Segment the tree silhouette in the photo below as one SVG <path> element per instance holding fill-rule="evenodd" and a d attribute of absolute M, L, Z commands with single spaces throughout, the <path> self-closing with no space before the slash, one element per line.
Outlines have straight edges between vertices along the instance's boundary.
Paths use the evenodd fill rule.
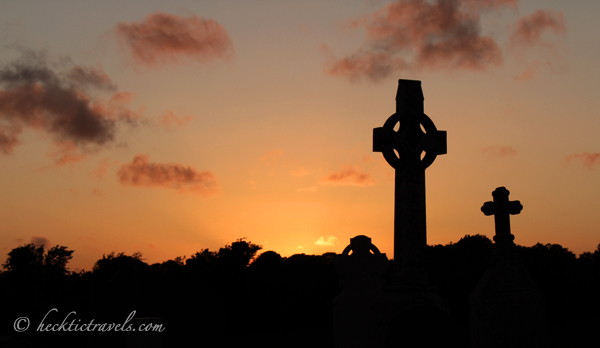
<path fill-rule="evenodd" d="M 72 259 L 74 250 L 68 250 L 67 247 L 56 245 L 46 252 L 43 245 L 37 246 L 31 243 L 17 247 L 9 252 L 6 262 L 2 265 L 7 274 L 19 277 L 38 277 L 43 275 L 56 276 L 63 276 L 68 274 L 67 263 Z"/>
<path fill-rule="evenodd" d="M 134 252 L 131 256 L 127 255 L 123 252 L 116 254 L 112 252 L 109 254 L 103 254 L 103 257 L 95 263 L 92 269 L 93 271 L 94 278 L 98 280 L 108 281 L 121 269 L 127 266 L 148 266 L 143 260 L 141 252 Z"/>
<path fill-rule="evenodd" d="M 217 265 L 220 271 L 235 273 L 239 273 L 249 265 L 251 260 L 253 260 L 257 252 L 262 249 L 262 246 L 248 242 L 241 238 L 231 244 L 219 249 L 219 250 L 216 256 Z"/>

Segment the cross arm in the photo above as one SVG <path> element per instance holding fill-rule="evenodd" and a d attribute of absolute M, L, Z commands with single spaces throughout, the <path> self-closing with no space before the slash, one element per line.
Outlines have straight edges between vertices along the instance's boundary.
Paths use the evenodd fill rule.
<path fill-rule="evenodd" d="M 389 149 L 393 148 L 393 146 L 395 139 L 395 131 L 384 127 L 373 128 L 373 152 L 382 152 Z"/>
<path fill-rule="evenodd" d="M 431 149 L 433 151 L 438 155 L 447 154 L 447 132 L 445 131 L 436 130 L 436 131 L 429 133 L 425 133 L 425 145 L 427 149 Z"/>
<path fill-rule="evenodd" d="M 481 208 L 481 211 L 487 216 L 494 215 L 495 213 L 495 209 L 494 202 L 490 201 L 486 202 L 485 202 Z"/>
<path fill-rule="evenodd" d="M 512 215 L 514 215 L 518 214 L 522 211 L 523 207 L 519 200 L 515 201 L 513 201 L 509 202 L 508 212 Z"/>

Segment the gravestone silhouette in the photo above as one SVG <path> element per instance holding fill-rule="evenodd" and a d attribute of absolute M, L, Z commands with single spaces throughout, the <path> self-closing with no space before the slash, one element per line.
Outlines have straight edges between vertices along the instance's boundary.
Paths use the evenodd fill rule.
<path fill-rule="evenodd" d="M 386 273 L 388 267 L 387 256 L 383 254 L 371 243 L 371 239 L 366 236 L 356 236 L 338 257 L 336 264 L 336 269 L 341 279 L 340 284 L 343 289 L 341 294 L 335 298 L 333 315 L 334 323 L 334 336 L 338 347 L 369 347 L 370 324 L 373 301 L 382 300 L 384 295 L 382 289 L 385 282 L 380 277 Z"/>
<path fill-rule="evenodd" d="M 373 152 L 382 152 L 385 159 L 395 170 L 394 248 L 394 259 L 399 268 L 397 280 L 404 286 L 422 286 L 426 285 L 424 252 L 427 244 L 426 239 L 426 214 L 425 169 L 431 165 L 438 155 L 446 153 L 446 132 L 437 130 L 436 126 L 424 112 L 424 98 L 421 86 L 421 81 L 405 80 L 399 80 L 396 102 L 396 113 L 390 116 L 382 127 L 373 129 Z M 395 128 L 399 122 L 399 127 L 396 132 Z"/>
<path fill-rule="evenodd" d="M 429 117 L 424 114 L 423 95 L 420 81 L 400 79 L 396 99 L 396 113 L 390 116 L 383 126 L 373 130 L 373 151 L 382 153 L 385 159 L 395 170 L 394 251 L 394 266 L 392 283 L 382 288 L 376 288 L 381 270 L 379 264 L 360 259 L 344 253 L 338 257 L 338 265 L 344 265 L 368 276 L 357 277 L 351 282 L 347 280 L 347 275 L 353 272 L 340 273 L 343 292 L 335 301 L 334 320 L 337 347 L 383 347 L 402 346 L 438 347 L 447 337 L 448 311 L 446 302 L 439 298 L 428 285 L 425 266 L 426 232 L 425 171 L 439 155 L 446 153 L 446 131 L 439 131 Z M 354 321 L 338 314 L 354 311 L 361 311 Z M 353 302 L 348 300 L 350 293 L 360 293 Z M 355 237 L 348 248 L 357 248 L 358 241 Z M 377 250 L 367 237 L 359 236 L 367 239 L 373 250 Z"/>
<path fill-rule="evenodd" d="M 494 251 L 491 263 L 476 287 L 470 298 L 471 341 L 473 348 L 487 347 L 548 347 L 548 330 L 543 297 L 534 281 L 524 267 L 517 255 L 517 249 L 510 228 L 510 215 L 515 215 L 520 213 L 523 207 L 519 201 L 509 201 L 508 197 L 510 193 L 505 187 L 499 187 L 492 193 L 493 201 L 484 203 L 481 209 L 486 216 L 494 215 L 495 221 Z"/>

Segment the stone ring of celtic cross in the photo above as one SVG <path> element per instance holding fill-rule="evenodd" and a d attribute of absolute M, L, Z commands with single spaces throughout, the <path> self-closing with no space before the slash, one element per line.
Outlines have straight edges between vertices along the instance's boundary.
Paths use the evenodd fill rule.
<path fill-rule="evenodd" d="M 425 131 L 420 130 L 420 135 L 414 144 L 408 144 L 407 134 L 401 133 L 401 128 L 397 131 L 393 130 L 396 124 L 401 122 L 397 113 L 396 113 L 390 116 L 383 125 L 386 133 L 393 132 L 394 134 L 389 145 L 382 153 L 387 162 L 395 169 L 402 169 L 406 167 L 406 160 L 401 159 L 394 150 L 397 150 L 399 154 L 406 151 L 413 152 L 417 152 L 421 159 L 420 164 L 421 168 L 425 169 L 431 165 L 437 157 L 438 153 L 436 149 L 436 138 L 437 128 L 431 119 L 424 113 L 419 116 L 419 122 Z M 421 153 L 425 151 L 425 156 L 421 158 Z"/>

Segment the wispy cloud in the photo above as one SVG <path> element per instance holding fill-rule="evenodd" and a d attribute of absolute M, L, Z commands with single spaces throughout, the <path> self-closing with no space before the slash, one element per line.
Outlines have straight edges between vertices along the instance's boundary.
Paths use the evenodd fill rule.
<path fill-rule="evenodd" d="M 517 0 L 490 0 L 486 1 L 464 0 L 405 0 L 391 3 L 376 12 L 351 21 L 350 27 L 365 29 L 367 40 L 365 46 L 349 56 L 337 60 L 326 45 L 321 48 L 328 56 L 327 71 L 330 75 L 348 77 L 353 80 L 365 77 L 375 81 L 379 80 L 398 70 L 419 69 L 451 69 L 484 70 L 491 66 L 498 66 L 502 64 L 502 52 L 495 40 L 481 33 L 481 14 L 487 11 L 517 7 Z"/>
<path fill-rule="evenodd" d="M 332 235 L 329 235 L 325 236 L 320 236 L 314 243 L 315 245 L 322 246 L 331 246 L 335 245 L 338 239 L 334 236 Z"/>
<path fill-rule="evenodd" d="M 175 127 L 183 127 L 191 121 L 193 117 L 188 115 L 182 118 L 176 116 L 171 110 L 167 110 L 159 120 L 159 124 L 166 129 L 171 129 Z"/>
<path fill-rule="evenodd" d="M 555 71 L 554 66 L 550 61 L 543 61 L 535 60 L 528 64 L 525 70 L 524 70 L 518 75 L 514 79 L 518 81 L 523 81 L 532 80 L 537 74 L 541 67 L 548 67 L 551 71 Z"/>
<path fill-rule="evenodd" d="M 157 12 L 148 15 L 142 22 L 120 23 L 116 25 L 113 32 L 118 40 L 125 45 L 129 51 L 134 62 L 139 65 L 154 67 L 165 64 L 189 61 L 207 62 L 218 59 L 225 60 L 231 60 L 234 55 L 233 46 L 226 30 L 217 22 L 211 19 L 204 19 L 195 15 L 188 17 L 182 17 L 175 15 L 161 12 Z"/>
<path fill-rule="evenodd" d="M 307 169 L 303 167 L 298 167 L 296 168 L 291 170 L 290 173 L 291 175 L 300 177 L 303 176 L 307 175 L 309 173 Z"/>
<path fill-rule="evenodd" d="M 49 62 L 47 53 L 21 49 L 22 57 L 0 68 L 0 151 L 9 155 L 20 142 L 19 136 L 26 127 L 42 131 L 50 135 L 61 151 L 55 151 L 55 160 L 57 165 L 71 164 L 76 156 L 82 157 L 82 154 L 75 155 L 75 149 L 85 152 L 113 141 L 118 124 L 123 122 L 134 124 L 136 120 L 123 101 L 118 106 L 111 101 L 124 92 L 115 92 L 115 87 L 108 76 L 98 67 L 73 66 L 71 69 L 61 70 L 55 67 L 65 67 L 66 64 L 57 64 Z M 89 94 L 91 90 L 114 92 L 112 99 L 108 104 L 99 99 L 95 100 Z"/>
<path fill-rule="evenodd" d="M 487 147 L 483 149 L 482 150 L 482 154 L 488 158 L 491 159 L 509 157 L 517 155 L 517 151 L 510 146 L 500 146 L 496 145 L 494 146 Z"/>
<path fill-rule="evenodd" d="M 600 163 L 600 153 L 594 153 L 585 152 L 578 154 L 574 154 L 568 155 L 565 159 L 566 163 L 570 163 L 575 160 L 581 161 L 584 167 L 590 169 L 590 170 L 594 169 L 595 165 Z"/>
<path fill-rule="evenodd" d="M 566 30 L 565 22 L 563 13 L 558 11 L 539 9 L 531 15 L 522 17 L 514 26 L 509 39 L 509 45 L 512 47 L 529 47 L 538 45 L 549 46 L 550 44 L 542 40 L 542 35 L 546 32 L 551 32 L 555 35 L 560 36 L 565 34 Z"/>
<path fill-rule="evenodd" d="M 362 172 L 361 168 L 356 166 L 346 165 L 340 170 L 331 172 L 330 174 L 322 178 L 320 182 L 323 185 L 346 185 L 363 186 L 373 185 L 374 181 L 369 174 Z"/>
<path fill-rule="evenodd" d="M 116 165 L 119 163 L 117 160 L 112 160 L 108 158 L 103 158 L 99 163 L 93 170 L 88 173 L 89 176 L 93 176 L 99 179 L 103 178 L 106 173 L 111 166 Z"/>
<path fill-rule="evenodd" d="M 31 237 L 31 243 L 37 246 L 40 246 L 49 247 L 50 243 L 49 239 L 48 239 L 44 237 L 35 236 Z"/>
<path fill-rule="evenodd" d="M 72 166 L 76 163 L 82 161 L 87 158 L 87 154 L 79 150 L 72 141 L 66 140 L 62 141 L 57 139 L 54 144 L 50 148 L 46 155 L 54 160 L 54 164 L 52 165 L 43 167 L 43 169 L 47 168 L 56 167 L 62 167 L 68 165 Z"/>
<path fill-rule="evenodd" d="M 284 150 L 280 149 L 276 149 L 266 153 L 262 156 L 260 157 L 260 161 L 265 164 L 268 165 L 275 165 L 280 159 L 283 155 L 284 154 Z"/>
<path fill-rule="evenodd" d="M 208 171 L 201 172 L 189 166 L 171 163 L 158 163 L 149 161 L 149 156 L 139 154 L 134 157 L 132 162 L 121 166 L 117 174 L 120 183 L 129 186 L 158 187 L 168 188 L 177 190 L 181 193 L 190 193 L 202 196 L 209 196 L 218 192 L 219 187 L 213 173 Z"/>

